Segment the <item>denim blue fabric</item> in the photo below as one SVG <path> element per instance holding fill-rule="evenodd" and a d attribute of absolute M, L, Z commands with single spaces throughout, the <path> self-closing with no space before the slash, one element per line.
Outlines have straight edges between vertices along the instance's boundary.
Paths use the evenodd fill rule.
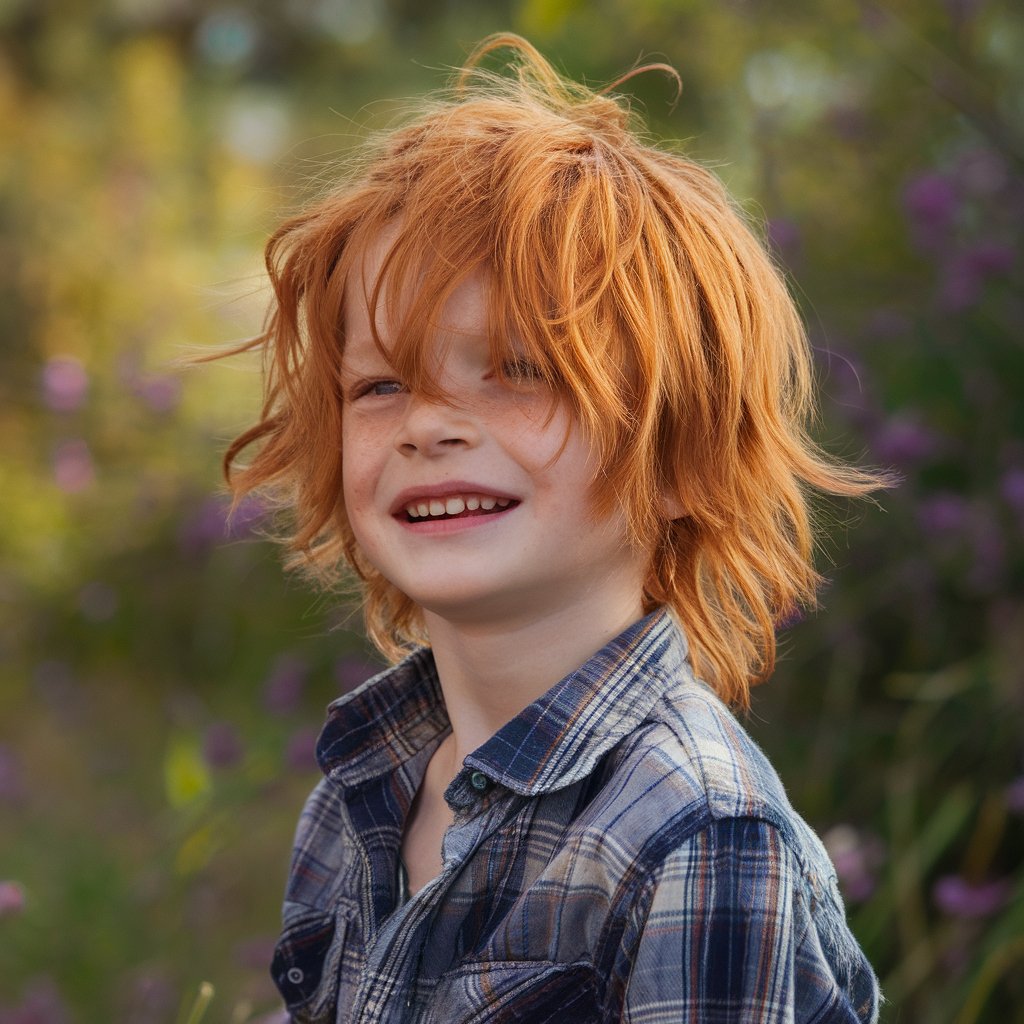
<path fill-rule="evenodd" d="M 399 899 L 397 861 L 403 825 L 430 756 L 450 729 L 431 653 L 425 648 L 332 705 L 317 748 L 323 775 L 300 818 L 284 905 L 284 927 L 271 970 L 294 1022 L 567 1023 L 624 1021 L 632 1024 L 821 1022 L 859 1024 L 876 1020 L 879 996 L 876 978 L 847 926 L 833 868 L 819 839 L 793 809 L 774 770 L 731 713 L 689 668 L 684 635 L 670 615 L 660 610 L 635 624 L 522 712 L 467 759 L 445 795 L 456 817 L 443 842 L 443 872 L 403 904 Z"/>

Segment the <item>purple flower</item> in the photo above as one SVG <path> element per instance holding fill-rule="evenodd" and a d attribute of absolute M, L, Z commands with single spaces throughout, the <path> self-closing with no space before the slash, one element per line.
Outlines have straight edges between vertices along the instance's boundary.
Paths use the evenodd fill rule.
<path fill-rule="evenodd" d="M 905 314 L 893 309 L 885 308 L 880 308 L 873 311 L 868 318 L 866 324 L 866 330 L 873 337 L 885 339 L 898 339 L 907 337 L 911 329 L 911 322 Z"/>
<path fill-rule="evenodd" d="M 957 210 L 958 200 L 953 184 L 945 177 L 928 171 L 908 183 L 903 192 L 903 204 L 912 227 L 930 238 L 943 234 L 952 222 Z"/>
<path fill-rule="evenodd" d="M 773 218 L 768 221 L 767 227 L 768 239 L 773 250 L 788 259 L 792 259 L 798 255 L 801 243 L 801 233 L 798 225 L 789 219 L 781 218 Z"/>
<path fill-rule="evenodd" d="M 50 977 L 43 977 L 32 980 L 20 1005 L 0 1008 L 0 1024 L 70 1024 L 71 1017 L 55 983 Z"/>
<path fill-rule="evenodd" d="M 972 561 L 966 582 L 978 592 L 988 594 L 997 588 L 1002 578 L 1007 563 L 1006 552 L 1006 544 L 997 518 L 989 506 L 980 506 L 971 520 Z"/>
<path fill-rule="evenodd" d="M 58 488 L 66 493 L 78 493 L 91 487 L 95 480 L 95 471 L 90 449 L 83 439 L 73 439 L 61 443 L 56 449 L 53 459 L 53 476 Z"/>
<path fill-rule="evenodd" d="M 382 670 L 381 665 L 358 655 L 346 655 L 336 660 L 334 672 L 340 691 L 344 693 L 351 691 Z"/>
<path fill-rule="evenodd" d="M 0 801 L 12 803 L 20 802 L 26 796 L 26 791 L 21 761 L 10 746 L 0 743 Z"/>
<path fill-rule="evenodd" d="M 1012 248 L 995 242 L 983 242 L 955 256 L 946 264 L 941 283 L 941 301 L 944 308 L 953 311 L 960 311 L 975 305 L 980 300 L 986 280 L 994 276 L 1006 275 L 1013 266 L 1016 257 Z"/>
<path fill-rule="evenodd" d="M 1015 779 L 1006 787 L 1005 794 L 1005 799 L 1007 810 L 1014 814 L 1024 815 L 1024 774 Z"/>
<path fill-rule="evenodd" d="M 268 711 L 276 715 L 288 715 L 297 709 L 301 701 L 309 671 L 307 663 L 300 657 L 290 654 L 284 654 L 278 658 L 264 686 L 264 703 Z"/>
<path fill-rule="evenodd" d="M 285 754 L 285 762 L 290 770 L 302 773 L 317 769 L 317 763 L 315 754 L 318 731 L 309 727 L 301 727 L 291 734 L 287 743 Z"/>
<path fill-rule="evenodd" d="M 178 533 L 179 547 L 188 554 L 196 554 L 209 549 L 225 537 L 225 520 L 227 505 L 225 499 L 218 497 L 208 497 L 184 519 Z"/>
<path fill-rule="evenodd" d="M 939 435 L 920 421 L 919 417 L 912 413 L 905 413 L 894 416 L 882 424 L 876 433 L 872 445 L 876 458 L 883 462 L 890 462 L 901 466 L 905 466 L 926 461 L 938 454 L 941 446 Z"/>
<path fill-rule="evenodd" d="M 1024 469 L 1014 466 L 1003 474 L 1000 484 L 1000 492 L 1005 501 L 1015 510 L 1019 513 L 1024 513 Z"/>
<path fill-rule="evenodd" d="M 922 501 L 918 509 L 918 519 L 925 532 L 932 535 L 946 535 L 961 532 L 967 522 L 969 509 L 968 504 L 963 497 L 951 492 L 941 492 L 930 496 Z"/>
<path fill-rule="evenodd" d="M 236 728 L 230 722 L 220 721 L 212 724 L 205 731 L 202 748 L 204 759 L 210 767 L 221 769 L 230 767 L 238 763 L 242 758 L 244 751 L 242 740 Z"/>
<path fill-rule="evenodd" d="M 972 883 L 958 875 L 949 875 L 938 879 L 933 889 L 933 899 L 938 909 L 949 916 L 965 918 L 977 918 L 989 916 L 1001 909 L 1009 897 L 1010 885 L 1008 880 L 1002 879 L 979 883 Z"/>
<path fill-rule="evenodd" d="M 204 553 L 216 545 L 230 539 L 241 539 L 253 535 L 266 515 L 266 509 L 262 502 L 252 496 L 247 496 L 240 501 L 235 513 L 231 514 L 231 503 L 225 496 L 209 496 L 184 521 L 178 533 L 179 546 L 183 552 L 193 555 Z"/>
<path fill-rule="evenodd" d="M 880 840 L 872 834 L 864 833 L 847 824 L 839 824 L 828 830 L 823 837 L 823 841 L 831 858 L 844 893 L 851 902 L 862 902 L 870 897 L 877 884 L 876 873 L 884 858 L 884 848 Z"/>
<path fill-rule="evenodd" d="M 1015 262 L 1016 254 L 1013 248 L 998 242 L 980 242 L 969 249 L 965 254 L 965 258 L 979 276 L 984 277 L 1003 275 L 1011 270 Z"/>
<path fill-rule="evenodd" d="M 44 368 L 42 378 L 43 398 L 47 407 L 56 412 L 73 412 L 82 405 L 87 395 L 90 380 L 83 365 L 76 357 L 60 356 L 49 360 Z"/>
<path fill-rule="evenodd" d="M 137 381 L 134 386 L 135 393 L 153 412 L 163 414 L 171 412 L 177 407 L 180 401 L 182 388 L 180 378 L 168 375 L 155 375 Z"/>
<path fill-rule="evenodd" d="M 25 910 L 26 899 L 24 890 L 20 883 L 10 880 L 0 880 L 0 918 L 8 916 L 15 916 L 20 914 Z"/>
<path fill-rule="evenodd" d="M 854 422 L 865 430 L 876 416 L 868 397 L 869 385 L 867 373 L 863 365 L 851 353 L 830 349 L 818 348 L 815 353 L 822 365 L 825 378 L 823 385 L 824 391 L 828 396 Z"/>
<path fill-rule="evenodd" d="M 244 496 L 232 512 L 228 507 L 226 520 L 227 536 L 231 539 L 241 539 L 255 535 L 266 518 L 268 510 L 264 502 L 252 494 Z"/>

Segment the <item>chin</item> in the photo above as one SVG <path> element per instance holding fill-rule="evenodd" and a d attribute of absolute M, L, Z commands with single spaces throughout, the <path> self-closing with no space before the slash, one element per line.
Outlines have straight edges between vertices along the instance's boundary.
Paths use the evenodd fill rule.
<path fill-rule="evenodd" d="M 406 591 L 426 613 L 447 621 L 467 625 L 480 625 L 496 622 L 514 623 L 526 614 L 531 615 L 543 606 L 540 596 L 521 593 L 495 592 L 490 588 L 478 586 L 467 586 L 460 588 L 447 588 L 442 594 L 436 591 L 413 593 Z"/>

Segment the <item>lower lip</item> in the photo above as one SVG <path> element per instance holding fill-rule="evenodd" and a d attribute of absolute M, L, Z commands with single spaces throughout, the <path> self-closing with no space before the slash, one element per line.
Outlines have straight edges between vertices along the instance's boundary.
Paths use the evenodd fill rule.
<path fill-rule="evenodd" d="M 502 510 L 480 515 L 465 515 L 448 519 L 424 520 L 407 520 L 404 515 L 395 516 L 396 520 L 402 527 L 416 534 L 429 535 L 448 535 L 474 529 L 501 521 L 519 505 L 516 503 Z"/>

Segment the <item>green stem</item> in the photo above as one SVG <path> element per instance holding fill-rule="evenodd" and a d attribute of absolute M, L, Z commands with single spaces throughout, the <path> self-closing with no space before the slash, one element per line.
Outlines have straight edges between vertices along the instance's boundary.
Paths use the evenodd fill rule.
<path fill-rule="evenodd" d="M 209 981 L 203 981 L 200 985 L 196 998 L 186 1019 L 184 1024 L 199 1024 L 215 994 L 215 988 Z"/>

